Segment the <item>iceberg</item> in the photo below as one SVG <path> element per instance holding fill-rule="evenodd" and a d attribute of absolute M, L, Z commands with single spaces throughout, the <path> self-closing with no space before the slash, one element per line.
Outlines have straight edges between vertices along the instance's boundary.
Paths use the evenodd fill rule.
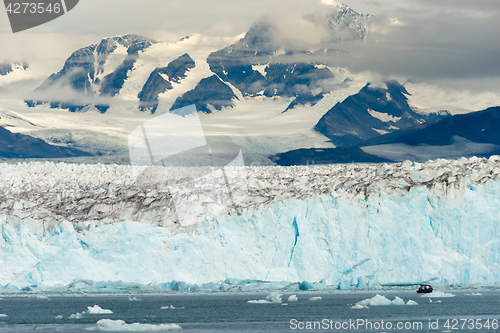
<path fill-rule="evenodd" d="M 88 307 L 87 313 L 90 314 L 110 314 L 114 313 L 110 310 L 108 309 L 103 309 L 99 306 L 98 305 L 94 305 L 93 307 L 88 306 L 87 309 Z"/>
<path fill-rule="evenodd" d="M 206 216 L 195 225 L 183 226 L 179 224 L 168 191 L 162 188 L 142 188 L 135 183 L 131 165 L 95 165 L 36 162 L 0 165 L 0 291 L 5 292 L 33 291 L 96 292 L 173 291 L 181 292 L 282 290 L 292 293 L 304 289 L 343 289 L 431 283 L 436 286 L 499 286 L 500 280 L 500 157 L 477 158 L 429 161 L 425 163 L 365 164 L 284 167 L 247 167 L 247 197 L 217 216 Z M 182 200 L 200 200 L 196 196 L 186 193 Z"/>
<path fill-rule="evenodd" d="M 405 305 L 404 301 L 400 298 L 396 296 L 394 300 L 392 301 L 384 296 L 378 294 L 374 296 L 374 297 L 357 302 L 356 305 L 365 306 L 378 306 L 399 305 Z M 355 307 L 358 308 L 360 307 Z"/>
<path fill-rule="evenodd" d="M 297 296 L 294 294 L 295 295 L 290 295 L 288 298 L 288 302 L 297 302 L 298 300 Z"/>
<path fill-rule="evenodd" d="M 82 319 L 84 314 L 87 312 L 78 312 L 74 314 L 71 314 L 69 317 L 69 319 Z"/>
<path fill-rule="evenodd" d="M 251 300 L 247 301 L 247 303 L 254 304 L 265 304 L 278 303 L 282 303 L 282 297 L 281 299 L 282 294 L 276 293 L 271 293 L 265 297 L 267 298 L 263 300 Z"/>

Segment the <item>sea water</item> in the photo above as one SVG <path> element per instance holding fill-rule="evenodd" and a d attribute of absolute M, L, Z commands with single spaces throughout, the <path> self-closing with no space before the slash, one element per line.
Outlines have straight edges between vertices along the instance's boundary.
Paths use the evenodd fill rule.
<path fill-rule="evenodd" d="M 22 295 L 2 295 L 0 301 L 0 332 L 91 332 L 99 329 L 97 322 L 102 319 L 121 320 L 128 324 L 136 323 L 134 330 L 155 332 L 159 325 L 175 323 L 185 332 L 293 332 L 297 331 L 376 332 L 404 331 L 411 332 L 500 332 L 500 289 L 485 289 L 480 290 L 445 290 L 423 295 L 409 290 L 344 291 L 315 292 L 311 291 L 296 293 L 298 301 L 288 302 L 290 292 L 277 291 L 283 296 L 275 295 L 269 298 L 272 302 L 247 302 L 251 300 L 264 300 L 268 294 L 233 293 L 138 295 L 97 294 L 83 295 L 42 295 L 38 294 Z M 405 305 L 370 306 L 362 308 L 352 308 L 360 301 L 371 298 L 378 294 L 390 300 L 400 297 L 405 304 L 412 300 L 419 305 Z M 112 314 L 90 314 L 87 309 L 96 305 L 103 310 L 111 310 Z M 125 325 L 115 325 L 115 330 L 131 331 L 132 327 Z M 427 296 L 449 296 L 445 297 L 431 297 Z"/>

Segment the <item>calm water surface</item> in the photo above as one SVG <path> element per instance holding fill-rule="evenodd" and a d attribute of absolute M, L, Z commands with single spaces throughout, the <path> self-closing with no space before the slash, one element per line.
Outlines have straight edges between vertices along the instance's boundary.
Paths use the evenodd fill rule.
<path fill-rule="evenodd" d="M 393 291 L 313 292 L 297 292 L 298 302 L 286 302 L 290 293 L 284 293 L 283 299 L 285 304 L 250 304 L 248 300 L 264 299 L 267 294 L 227 293 L 203 294 L 147 295 L 134 295 L 138 300 L 130 301 L 128 295 L 51 295 L 47 298 L 40 298 L 34 295 L 14 296 L 4 295 L 0 301 L 0 313 L 8 316 L 0 316 L 0 332 L 88 332 L 96 329 L 96 322 L 101 319 L 123 320 L 127 323 L 138 323 L 155 325 L 171 323 L 179 324 L 184 332 L 295 332 L 299 331 L 316 332 L 447 332 L 500 332 L 500 330 L 494 323 L 500 324 L 500 290 L 447 290 L 456 297 L 444 298 L 433 298 L 432 302 L 413 291 Z M 416 306 L 371 306 L 367 309 L 351 309 L 352 305 L 361 300 L 372 297 L 378 293 L 392 300 L 398 296 L 406 302 L 411 299 L 420 304 Z M 84 314 L 81 319 L 68 318 L 74 313 L 86 311 L 88 306 L 95 306 L 111 310 L 114 314 Z M 317 301 L 308 301 L 313 296 L 319 296 L 323 299 Z M 174 309 L 160 309 L 172 305 Z M 314 322 L 319 322 L 314 330 Z M 490 328 L 481 327 L 485 324 Z M 445 327 L 447 319 L 449 326 Z M 401 329 L 397 329 L 398 322 Z"/>

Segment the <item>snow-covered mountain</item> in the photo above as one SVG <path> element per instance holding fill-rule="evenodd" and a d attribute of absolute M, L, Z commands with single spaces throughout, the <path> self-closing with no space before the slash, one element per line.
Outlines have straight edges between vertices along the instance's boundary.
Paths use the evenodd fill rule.
<path fill-rule="evenodd" d="M 178 96 L 178 100 L 170 108 L 176 108 L 180 105 L 195 104 L 203 111 L 218 110 L 233 104 L 241 97 L 262 95 L 268 97 L 278 96 L 296 99 L 293 105 L 318 102 L 329 89 L 324 89 L 324 81 L 333 77 L 331 71 L 323 65 L 318 65 L 314 60 L 319 53 L 296 47 L 278 38 L 277 28 L 270 22 L 264 18 L 252 26 L 243 38 L 228 46 L 207 53 L 204 59 L 193 59 L 193 48 L 200 48 L 200 43 L 192 43 L 186 48 L 184 41 L 193 37 L 188 37 L 176 43 L 167 45 L 136 35 L 127 35 L 104 39 L 100 42 L 78 50 L 69 57 L 61 71 L 50 76 L 37 90 L 39 98 L 27 102 L 31 106 L 48 103 L 53 107 L 59 107 L 73 111 L 81 110 L 90 105 L 97 107 L 103 113 L 109 107 L 103 103 L 74 103 L 75 96 L 71 96 L 65 101 L 43 99 L 51 89 L 69 88 L 73 91 L 88 96 L 112 97 L 126 94 L 127 82 L 140 80 L 140 91 L 127 91 L 128 98 L 140 101 L 140 110 L 156 110 L 158 98 L 167 90 L 173 89 L 172 83 L 183 85 L 182 81 L 189 75 L 189 71 L 208 63 L 211 72 L 200 78 L 197 86 Z M 326 54 L 331 44 L 348 40 L 365 38 L 367 33 L 367 16 L 357 13 L 345 5 L 327 1 L 324 6 L 323 10 L 304 15 L 304 20 L 328 32 L 327 36 L 323 41 L 322 52 Z M 174 58 L 164 56 L 160 59 L 153 57 L 160 52 L 167 53 L 183 47 L 187 52 Z M 143 72 L 136 70 L 140 60 L 149 62 L 151 70 L 145 77 Z M 305 56 L 303 61 L 292 60 L 290 56 Z"/>
<path fill-rule="evenodd" d="M 12 63 L 0 63 L 0 76 L 5 76 L 18 71 L 23 71 L 27 70 L 29 67 L 28 63 L 22 62 L 24 63 L 19 62 L 16 62 Z"/>
<path fill-rule="evenodd" d="M 43 139 L 67 137 L 66 132 L 75 130 L 75 117 L 63 116 L 58 110 L 79 111 L 79 115 L 89 127 L 78 127 L 79 134 L 70 137 L 96 137 L 96 128 L 103 124 L 114 122 L 116 127 L 103 126 L 98 135 L 104 147 L 94 153 L 105 154 L 104 150 L 125 152 L 127 143 L 126 136 L 143 120 L 147 120 L 159 114 L 194 104 L 201 113 L 200 118 L 206 136 L 219 141 L 230 141 L 242 147 L 245 156 L 254 155 L 250 162 L 271 163 L 266 156 L 300 148 L 331 148 L 348 145 L 444 116 L 448 104 L 452 113 L 480 110 L 500 103 L 500 97 L 496 94 L 469 96 L 458 92 L 444 94 L 439 87 L 407 81 L 403 86 L 394 80 L 381 78 L 376 73 L 351 71 L 348 67 L 336 65 L 343 42 L 364 44 L 369 39 L 373 21 L 373 16 L 358 13 L 347 6 L 333 1 L 323 0 L 319 8 L 293 17 L 295 25 L 308 33 L 292 34 L 276 20 L 264 17 L 255 23 L 244 35 L 228 38 L 209 37 L 196 34 L 168 43 L 134 35 L 110 37 L 76 51 L 68 58 L 60 71 L 49 76 L 26 101 L 27 105 L 57 118 L 51 122 L 40 117 L 38 112 L 27 111 L 31 123 L 43 125 L 43 130 L 18 129 Z M 108 115 L 100 118 L 94 111 Z M 109 145 L 119 141 L 119 147 Z M 438 101 L 431 96 L 440 96 Z"/>
<path fill-rule="evenodd" d="M 319 121 L 315 129 L 329 138 L 337 146 L 349 146 L 371 138 L 403 129 L 417 126 L 429 120 L 435 120 L 450 115 L 445 111 L 438 113 L 425 115 L 417 113 L 408 105 L 408 91 L 398 81 L 393 80 L 385 82 L 378 86 L 368 84 L 356 94 L 350 96 L 330 109 Z"/>

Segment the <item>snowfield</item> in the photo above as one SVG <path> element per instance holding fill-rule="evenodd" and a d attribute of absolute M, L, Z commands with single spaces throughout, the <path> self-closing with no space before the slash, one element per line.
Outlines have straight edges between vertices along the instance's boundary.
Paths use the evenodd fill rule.
<path fill-rule="evenodd" d="M 425 163 L 363 164 L 286 167 L 246 167 L 247 191 L 244 199 L 218 216 L 207 215 L 195 225 L 181 227 L 178 223 L 168 188 L 159 184 L 143 186 L 134 182 L 131 166 L 39 163 L 0 164 L 0 287 L 4 290 L 125 290 L 146 288 L 176 290 L 230 289 L 236 285 L 236 291 L 248 288 L 286 287 L 298 289 L 297 281 L 309 281 L 314 288 L 346 288 L 430 282 L 439 285 L 500 285 L 500 157 L 494 156 L 489 159 L 434 160 Z M 183 198 L 199 209 L 211 203 L 211 192 L 224 185 L 213 184 L 205 192 L 195 188 Z M 164 167 L 164 180 L 176 183 L 179 170 Z"/>

